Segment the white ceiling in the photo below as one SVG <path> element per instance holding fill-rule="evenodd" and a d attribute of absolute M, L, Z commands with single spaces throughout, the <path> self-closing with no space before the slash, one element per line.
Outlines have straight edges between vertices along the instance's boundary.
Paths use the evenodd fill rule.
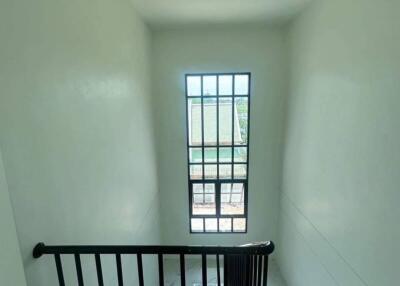
<path fill-rule="evenodd" d="M 135 7 L 147 23 L 154 26 L 172 25 L 181 24 L 221 24 L 271 22 L 283 22 L 289 19 L 298 13 L 311 0 L 132 0 Z"/>

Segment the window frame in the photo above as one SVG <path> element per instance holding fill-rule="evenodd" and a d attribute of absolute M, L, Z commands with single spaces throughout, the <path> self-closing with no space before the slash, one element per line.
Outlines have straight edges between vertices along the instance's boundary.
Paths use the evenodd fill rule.
<path fill-rule="evenodd" d="M 248 231 L 248 196 L 249 160 L 250 122 L 251 72 L 233 72 L 229 73 L 185 73 L 186 130 L 187 142 L 187 156 L 189 200 L 189 230 L 191 234 L 246 234 Z M 243 184 L 244 202 L 244 210 L 243 214 L 221 214 L 221 184 L 233 184 L 235 183 Z M 193 214 L 193 184 L 203 184 L 203 196 L 205 192 L 204 184 L 214 184 L 214 190 L 215 214 Z M 246 144 L 235 144 L 234 135 L 235 137 L 235 126 L 233 109 L 237 98 L 247 98 L 247 140 Z M 219 135 L 220 131 L 220 125 L 219 111 L 221 98 L 232 98 L 232 118 L 231 122 L 232 126 L 231 132 L 232 134 L 232 140 L 230 145 L 220 145 Z M 204 98 L 209 99 L 216 99 L 216 145 L 207 145 L 204 141 Z M 189 122 L 189 112 L 188 108 L 190 99 L 201 99 L 201 144 L 190 145 Z M 232 95 L 219 95 L 219 82 L 220 76 L 232 76 Z M 248 78 L 248 90 L 247 94 L 235 95 L 235 76 L 246 75 Z M 216 95 L 204 95 L 204 90 L 203 86 L 204 78 L 208 76 L 216 76 Z M 200 77 L 200 95 L 188 95 L 188 77 L 196 77 Z M 225 164 L 231 165 L 231 179 L 219 179 L 219 166 Z M 217 169 L 217 179 L 209 179 L 205 178 L 204 165 L 215 165 Z M 231 161 L 226 163 L 219 160 L 220 148 L 231 148 Z M 205 162 L 204 151 L 207 148 L 216 148 L 216 162 Z M 201 162 L 191 162 L 190 153 L 191 148 L 200 148 L 202 155 Z M 246 165 L 246 174 L 245 178 L 234 178 L 234 166 Z M 246 161 L 235 161 L 235 148 L 240 148 L 246 147 Z M 207 218 L 217 219 L 217 231 L 206 231 L 205 222 Z M 196 165 L 201 166 L 202 170 L 202 179 L 192 179 L 190 169 Z M 234 219 L 245 219 L 245 227 L 244 231 L 234 231 L 233 225 Z M 192 231 L 192 219 L 203 219 L 203 231 Z M 221 231 L 219 221 L 224 218 L 230 218 L 231 226 L 230 231 Z M 232 194 L 232 188 L 229 193 Z"/>

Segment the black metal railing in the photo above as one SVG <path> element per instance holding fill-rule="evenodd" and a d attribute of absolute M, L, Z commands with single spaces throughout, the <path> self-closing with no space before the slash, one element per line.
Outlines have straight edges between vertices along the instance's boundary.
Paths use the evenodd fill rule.
<path fill-rule="evenodd" d="M 121 255 L 136 255 L 139 286 L 144 286 L 143 264 L 142 259 L 142 255 L 158 255 L 159 286 L 164 286 L 164 259 L 163 255 L 175 255 L 179 256 L 181 285 L 186 286 L 185 269 L 185 255 L 197 255 L 201 257 L 202 286 L 207 286 L 207 257 L 215 255 L 217 267 L 217 285 L 232 286 L 267 286 L 268 260 L 268 256 L 274 251 L 274 244 L 271 242 L 262 242 L 264 243 L 250 244 L 230 247 L 222 246 L 156 246 L 140 245 L 134 246 L 128 245 L 122 246 L 100 245 L 70 245 L 48 246 L 43 243 L 37 244 L 33 251 L 33 257 L 38 258 L 44 255 L 54 255 L 59 284 L 61 286 L 65 285 L 61 255 L 74 255 L 78 286 L 84 286 L 82 266 L 80 255 L 94 255 L 97 274 L 98 285 L 103 286 L 103 279 L 101 259 L 101 255 L 115 255 L 117 273 L 118 285 L 123 286 L 123 273 L 122 268 Z M 223 258 L 223 281 L 221 281 L 220 264 L 221 255 Z"/>

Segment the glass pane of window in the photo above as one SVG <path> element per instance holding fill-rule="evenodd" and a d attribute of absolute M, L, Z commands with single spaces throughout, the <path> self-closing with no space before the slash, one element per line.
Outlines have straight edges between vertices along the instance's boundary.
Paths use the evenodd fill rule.
<path fill-rule="evenodd" d="M 231 198 L 231 202 L 234 203 L 241 203 L 243 199 L 242 196 L 242 194 L 232 194 Z"/>
<path fill-rule="evenodd" d="M 193 184 L 193 193 L 203 193 L 203 184 Z"/>
<path fill-rule="evenodd" d="M 215 185 L 213 184 L 206 184 L 204 185 L 205 191 L 205 193 L 215 193 Z"/>
<path fill-rule="evenodd" d="M 234 218 L 233 221 L 233 231 L 236 232 L 245 232 L 246 230 L 246 219 L 244 218 Z"/>
<path fill-rule="evenodd" d="M 232 193 L 239 194 L 237 193 L 241 193 L 243 192 L 244 184 L 242 183 L 234 183 L 232 184 L 228 184 L 230 185 L 232 189 Z"/>
<path fill-rule="evenodd" d="M 232 230 L 232 222 L 231 218 L 223 218 L 219 219 L 219 230 L 222 232 L 231 232 Z"/>
<path fill-rule="evenodd" d="M 193 215 L 215 215 L 216 213 L 215 208 L 215 204 L 207 203 L 193 203 Z"/>
<path fill-rule="evenodd" d="M 205 162 L 217 162 L 217 148 L 205 148 L 204 152 Z"/>
<path fill-rule="evenodd" d="M 190 163 L 201 163 L 202 161 L 202 148 L 189 148 L 189 157 Z"/>
<path fill-rule="evenodd" d="M 197 184 L 196 188 L 198 189 L 199 185 L 201 185 L 202 189 L 201 193 L 193 191 L 193 208 L 192 211 L 194 215 L 211 215 L 216 214 L 215 195 L 215 188 L 214 184 Z M 195 186 L 193 186 L 193 190 L 194 190 Z"/>
<path fill-rule="evenodd" d="M 224 203 L 229 203 L 231 200 L 232 192 L 232 188 L 233 184 L 221 184 L 221 202 Z"/>
<path fill-rule="evenodd" d="M 217 82 L 217 77 L 215 76 L 204 76 L 203 79 L 203 95 L 206 96 L 215 96 L 217 93 L 217 86 L 216 88 Z"/>
<path fill-rule="evenodd" d="M 200 96 L 201 94 L 201 77 L 199 76 L 188 76 L 187 79 L 187 92 L 188 96 Z"/>
<path fill-rule="evenodd" d="M 189 145 L 194 146 L 201 146 L 202 144 L 202 122 L 201 103 L 201 99 L 195 98 L 197 99 L 189 99 L 188 102 L 188 117 Z"/>
<path fill-rule="evenodd" d="M 235 164 L 234 167 L 234 179 L 246 179 L 247 175 L 247 165 L 245 164 Z"/>
<path fill-rule="evenodd" d="M 208 204 L 213 203 L 215 203 L 215 195 L 213 194 L 205 194 L 204 202 Z"/>
<path fill-rule="evenodd" d="M 248 95 L 249 91 L 249 76 L 247 75 L 235 75 L 235 95 Z"/>
<path fill-rule="evenodd" d="M 202 178 L 202 166 L 200 165 L 191 165 L 190 168 L 190 178 L 193 180 L 203 179 Z"/>
<path fill-rule="evenodd" d="M 219 95 L 233 95 L 232 88 L 233 82 L 233 77 L 230 75 L 223 75 L 219 76 Z"/>
<path fill-rule="evenodd" d="M 203 104 L 204 126 L 204 144 L 210 146 L 210 145 L 214 146 L 217 145 L 217 102 L 215 98 L 209 98 L 203 100 Z"/>
<path fill-rule="evenodd" d="M 247 144 L 248 136 L 248 98 L 235 98 L 235 119 L 234 117 L 235 123 L 234 121 L 235 129 L 235 145 L 245 145 Z"/>
<path fill-rule="evenodd" d="M 229 164 L 232 160 L 232 148 L 230 147 L 226 147 L 228 148 L 219 148 L 219 162 L 229 162 Z"/>
<path fill-rule="evenodd" d="M 222 179 L 231 179 L 232 177 L 232 165 L 228 164 L 223 164 L 219 165 L 219 178 Z"/>
<path fill-rule="evenodd" d="M 247 147 L 237 147 L 235 148 L 234 149 L 234 161 L 237 162 L 246 162 L 247 160 Z"/>
<path fill-rule="evenodd" d="M 224 203 L 229 202 L 231 197 L 231 194 L 221 194 L 221 202 Z"/>
<path fill-rule="evenodd" d="M 238 184 L 221 184 L 221 209 L 221 214 L 226 215 L 240 215 L 244 214 L 244 186 L 242 183 Z M 222 194 L 222 190 L 225 190 L 223 194 Z M 226 196 L 222 199 L 222 195 Z"/>
<path fill-rule="evenodd" d="M 204 203 L 204 194 L 193 194 L 193 200 L 194 204 L 199 204 Z"/>
<path fill-rule="evenodd" d="M 233 184 L 229 183 L 223 183 L 225 184 L 221 184 L 221 193 L 231 193 L 232 191 Z"/>
<path fill-rule="evenodd" d="M 232 141 L 232 98 L 221 98 L 219 101 L 219 144 L 222 145 L 231 145 Z"/>
<path fill-rule="evenodd" d="M 192 218 L 191 221 L 191 227 L 193 232 L 202 232 L 204 231 L 203 220 L 202 218 Z"/>
<path fill-rule="evenodd" d="M 205 228 L 207 232 L 216 232 L 217 230 L 217 219 L 215 218 L 206 218 L 205 221 Z"/>
<path fill-rule="evenodd" d="M 206 165 L 204 166 L 205 170 L 205 179 L 216 179 L 217 177 L 217 165 Z"/>

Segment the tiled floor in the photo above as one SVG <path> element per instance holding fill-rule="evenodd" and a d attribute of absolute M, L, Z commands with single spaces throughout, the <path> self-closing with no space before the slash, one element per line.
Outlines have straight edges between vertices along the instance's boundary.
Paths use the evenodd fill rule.
<path fill-rule="evenodd" d="M 201 286 L 201 261 L 198 259 L 186 259 L 186 285 L 191 286 Z M 165 259 L 165 286 L 181 286 L 180 279 L 179 261 L 173 258 Z M 268 286 L 286 286 L 280 274 L 279 269 L 274 261 L 271 261 L 269 267 Z M 209 259 L 208 258 L 207 263 L 208 286 L 217 286 L 217 279 L 216 264 L 215 260 Z"/>

